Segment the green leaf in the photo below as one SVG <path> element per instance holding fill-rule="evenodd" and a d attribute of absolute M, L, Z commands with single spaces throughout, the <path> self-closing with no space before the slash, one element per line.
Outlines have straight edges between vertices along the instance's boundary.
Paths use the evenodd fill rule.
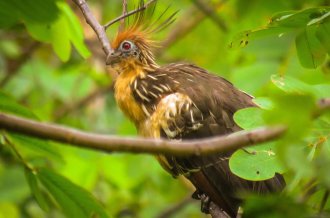
<path fill-rule="evenodd" d="M 0 27 L 8 27 L 20 21 L 24 21 L 26 23 L 47 23 L 52 21 L 56 19 L 58 14 L 58 8 L 55 3 L 57 1 L 51 0 L 14 0 L 6 1 L 2 0 L 4 1 L 0 1 Z"/>
<path fill-rule="evenodd" d="M 246 130 L 253 129 L 260 126 L 264 125 L 265 121 L 264 123 L 262 116 L 262 111 L 260 108 L 254 107 L 250 107 L 252 108 L 248 108 L 242 109 L 238 111 L 234 114 L 234 121 L 242 128 Z"/>
<path fill-rule="evenodd" d="M 271 76 L 271 80 L 273 83 L 275 85 L 282 90 L 287 93 L 294 94 L 300 94 L 298 95 L 306 94 L 317 95 L 318 91 L 311 85 L 310 85 L 292 77 L 288 76 L 283 76 L 276 74 L 275 74 Z"/>
<path fill-rule="evenodd" d="M 8 139 L 15 145 L 19 148 L 21 153 L 25 156 L 34 156 L 34 157 L 38 156 L 44 158 L 53 158 L 59 161 L 62 161 L 62 157 L 59 153 L 57 147 L 54 146 L 49 142 L 45 140 L 31 137 L 15 133 L 10 132 L 6 134 Z"/>
<path fill-rule="evenodd" d="M 273 103 L 270 98 L 264 97 L 257 97 L 259 98 L 254 98 L 253 101 L 256 105 L 257 104 L 260 108 L 264 109 L 268 109 L 269 110 L 273 108 L 273 106 L 274 108 Z"/>
<path fill-rule="evenodd" d="M 38 183 L 36 175 L 29 169 L 25 168 L 25 176 L 28 182 L 31 192 L 33 195 L 38 204 L 39 204 L 40 208 L 47 212 L 49 209 L 48 205 L 38 185 Z"/>
<path fill-rule="evenodd" d="M 71 41 L 79 53 L 82 57 L 86 58 L 90 56 L 90 52 L 86 46 L 84 42 L 84 37 L 82 28 L 80 23 L 78 19 L 71 9 L 67 4 L 59 2 L 58 6 L 59 6 L 63 14 L 63 16 L 66 20 L 67 25 L 69 30 L 69 37 Z"/>
<path fill-rule="evenodd" d="M 281 27 L 265 27 L 267 28 L 253 30 L 245 31 L 236 35 L 231 43 L 230 43 L 229 47 L 232 48 L 242 48 L 246 46 L 251 42 L 249 41 L 255 40 L 266 37 L 271 36 L 278 35 L 276 36 L 280 37 L 284 34 L 289 32 L 293 30 L 291 28 Z"/>
<path fill-rule="evenodd" d="M 276 26 L 293 28 L 297 28 L 304 27 L 309 24 L 312 20 L 317 19 L 322 17 L 329 12 L 329 8 L 323 7 L 321 8 L 311 8 L 304 10 L 296 12 L 295 11 L 281 12 L 275 15 L 270 19 L 271 21 L 269 25 L 270 26 Z"/>
<path fill-rule="evenodd" d="M 310 68 L 316 68 L 324 62 L 326 57 L 326 52 L 325 48 L 321 45 L 315 34 L 316 28 L 315 26 L 309 26 L 299 34 L 296 38 L 296 44 L 297 54 L 300 62 L 303 67 Z"/>
<path fill-rule="evenodd" d="M 317 26 L 316 32 L 316 36 L 320 42 L 324 47 L 327 51 L 328 55 L 330 55 L 330 17 L 329 17 L 322 22 L 322 23 Z"/>
<path fill-rule="evenodd" d="M 67 217 L 74 218 L 89 218 L 94 217 L 103 218 L 108 217 L 105 211 L 101 205 L 96 201 L 92 195 L 85 190 L 58 174 L 55 173 L 47 169 L 44 168 L 39 170 L 37 176 L 41 183 L 46 187 L 49 192 L 54 198 L 63 210 Z"/>
<path fill-rule="evenodd" d="M 69 29 L 67 22 L 63 16 L 61 16 L 52 26 L 52 45 L 55 52 L 61 60 L 65 62 L 69 59 L 71 52 L 70 36 Z"/>
<path fill-rule="evenodd" d="M 274 143 L 264 143 L 264 144 L 256 146 L 251 147 L 244 150 L 239 150 L 234 153 L 231 157 L 229 163 L 230 168 L 233 173 L 238 176 L 245 179 L 255 181 L 264 180 L 272 178 L 276 173 L 284 173 L 285 169 L 278 159 L 278 155 L 274 150 Z"/>
<path fill-rule="evenodd" d="M 71 44 L 72 42 L 79 53 L 86 59 L 90 54 L 89 50 L 84 43 L 83 31 L 78 19 L 67 4 L 67 3 L 59 1 L 57 5 L 60 10 L 59 15 L 57 19 L 51 22 L 42 24 L 36 23 L 25 23 L 28 31 L 32 37 L 39 41 L 51 43 L 54 50 L 57 55 L 62 61 L 66 62 L 70 58 L 71 50 Z"/>

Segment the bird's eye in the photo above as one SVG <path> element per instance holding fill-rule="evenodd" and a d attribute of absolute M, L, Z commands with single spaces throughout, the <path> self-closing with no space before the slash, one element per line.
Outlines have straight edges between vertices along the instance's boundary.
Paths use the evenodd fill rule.
<path fill-rule="evenodd" d="M 121 47 L 123 48 L 121 49 L 128 51 L 126 50 L 130 50 L 132 46 L 131 43 L 126 41 L 127 42 L 123 42 Z"/>

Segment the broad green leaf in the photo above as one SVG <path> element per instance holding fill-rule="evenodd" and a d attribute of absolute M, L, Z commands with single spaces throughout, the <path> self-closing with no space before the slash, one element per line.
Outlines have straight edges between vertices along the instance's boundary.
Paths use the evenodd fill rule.
<path fill-rule="evenodd" d="M 271 18 L 270 26 L 276 26 L 293 28 L 297 28 L 304 27 L 309 24 L 310 21 L 311 23 L 311 20 L 316 19 L 321 17 L 329 12 L 329 8 L 325 8 L 323 7 L 321 8 L 311 8 L 301 11 L 296 12 L 292 11 L 286 12 L 281 12 L 275 15 Z"/>
<path fill-rule="evenodd" d="M 67 4 L 67 3 L 59 1 L 60 2 L 56 2 L 60 12 L 56 20 L 48 23 L 43 24 L 27 23 L 26 25 L 27 29 L 31 36 L 38 40 L 45 42 L 51 43 L 53 48 L 55 52 L 62 61 L 66 62 L 70 58 L 71 50 L 71 43 L 75 46 L 77 50 L 84 58 L 89 57 L 90 53 L 84 42 L 83 32 L 80 24 L 78 20 Z"/>
<path fill-rule="evenodd" d="M 82 57 L 86 58 L 90 56 L 90 53 L 84 42 L 84 37 L 82 28 L 80 23 L 78 19 L 69 6 L 65 3 L 63 3 L 59 2 L 58 5 L 60 8 L 64 18 L 66 19 L 66 25 L 68 26 L 69 32 L 69 37 L 71 41 L 79 53 Z"/>
<path fill-rule="evenodd" d="M 49 209 L 48 205 L 42 193 L 38 184 L 37 178 L 35 174 L 31 170 L 26 168 L 25 171 L 25 176 L 28 182 L 31 192 L 33 195 L 35 199 L 39 205 L 43 210 L 47 212 Z"/>
<path fill-rule="evenodd" d="M 69 58 L 71 53 L 70 34 L 68 25 L 66 20 L 65 17 L 61 16 L 60 17 L 52 26 L 52 45 L 55 52 L 58 56 L 63 62 L 67 61 Z"/>
<path fill-rule="evenodd" d="M 260 39 L 266 37 L 275 35 L 279 37 L 282 37 L 284 33 L 285 34 L 290 32 L 293 31 L 291 28 L 281 27 L 266 27 L 266 28 L 254 30 L 246 31 L 242 32 L 235 36 L 233 40 L 230 44 L 229 47 L 232 48 L 242 48 L 246 46 L 251 42 L 249 41 Z"/>
<path fill-rule="evenodd" d="M 265 180 L 273 177 L 277 173 L 284 173 L 285 169 L 278 159 L 278 156 L 274 149 L 274 143 L 264 143 L 264 144 L 248 148 L 245 150 L 239 150 L 234 153 L 231 157 L 229 163 L 230 168 L 233 173 L 238 176 L 245 179 L 255 181 L 261 180 Z"/>
<path fill-rule="evenodd" d="M 238 111 L 234 114 L 234 121 L 242 128 L 246 130 L 253 129 L 261 126 L 264 125 L 264 121 L 262 117 L 262 111 L 260 108 L 254 107 L 250 107 L 252 108 L 248 108 L 242 109 Z"/>
<path fill-rule="evenodd" d="M 258 98 L 254 98 L 253 101 L 256 104 L 261 108 L 263 109 L 267 109 L 269 110 L 273 108 L 273 106 L 274 108 L 273 103 L 270 98 L 264 97 L 256 97 Z"/>
<path fill-rule="evenodd" d="M 108 217 L 105 211 L 102 206 L 98 203 L 92 195 L 85 190 L 58 174 L 47 169 L 43 168 L 38 170 L 37 177 L 49 192 L 54 198 L 63 210 L 67 217 L 74 218 L 89 218 L 94 217 L 103 218 Z"/>
<path fill-rule="evenodd" d="M 277 74 L 275 74 L 271 76 L 271 80 L 276 86 L 282 90 L 287 93 L 294 94 L 306 94 L 317 95 L 318 92 L 313 86 L 303 82 L 290 76 L 281 76 Z"/>
<path fill-rule="evenodd" d="M 15 8 L 11 1 L 6 1 L 2 0 L 4 1 L 0 1 L 0 28 L 4 27 L 8 27 L 14 24 L 18 21 L 19 17 L 18 18 L 19 13 L 18 12 Z"/>
<path fill-rule="evenodd" d="M 52 21 L 56 19 L 58 14 L 58 8 L 55 3 L 57 1 L 51 0 L 12 0 L 8 1 L 2 0 L 0 3 L 0 27 L 7 27 L 12 25 L 18 22 L 18 21 L 22 21 L 26 23 L 47 23 Z"/>
<path fill-rule="evenodd" d="M 316 35 L 321 44 L 324 46 L 327 51 L 328 55 L 330 55 L 330 17 L 326 18 L 321 24 L 318 25 L 316 31 Z"/>
<path fill-rule="evenodd" d="M 57 147 L 55 147 L 49 142 L 45 140 L 31 137 L 15 133 L 8 132 L 10 133 L 6 134 L 8 139 L 15 145 L 19 148 L 21 153 L 25 156 L 30 156 L 44 158 L 53 158 L 59 161 L 63 161 L 61 156 L 58 152 Z"/>
<path fill-rule="evenodd" d="M 296 44 L 297 54 L 300 62 L 303 67 L 310 68 L 316 68 L 323 63 L 326 57 L 326 52 L 325 48 L 321 45 L 315 34 L 316 27 L 314 26 L 309 26 L 299 34 L 296 38 Z"/>

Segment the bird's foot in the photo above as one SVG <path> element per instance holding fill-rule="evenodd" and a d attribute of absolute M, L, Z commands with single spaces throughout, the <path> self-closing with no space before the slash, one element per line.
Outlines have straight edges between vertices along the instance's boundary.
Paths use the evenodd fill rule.
<path fill-rule="evenodd" d="M 204 213 L 209 214 L 210 212 L 210 205 L 211 201 L 210 197 L 206 195 L 207 194 L 201 192 L 198 190 L 197 190 L 193 193 L 192 198 L 202 201 L 201 202 L 201 211 Z"/>

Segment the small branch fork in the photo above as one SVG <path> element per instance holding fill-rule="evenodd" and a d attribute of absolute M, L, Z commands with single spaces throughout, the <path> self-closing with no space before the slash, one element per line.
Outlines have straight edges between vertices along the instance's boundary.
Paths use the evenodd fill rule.
<path fill-rule="evenodd" d="M 105 53 L 107 57 L 111 54 L 113 50 L 109 42 L 109 40 L 106 34 L 106 29 L 113 24 L 121 20 L 125 19 L 125 18 L 145 9 L 152 3 L 156 1 L 157 0 L 151 0 L 145 4 L 143 5 L 145 6 L 136 9 L 127 13 L 124 13 L 120 16 L 109 22 L 103 26 L 96 20 L 95 16 L 94 16 L 85 0 L 72 0 L 80 9 L 82 11 L 84 18 L 85 16 L 86 21 L 91 27 L 94 31 L 98 37 L 98 38 L 101 43 L 103 50 Z M 124 1 L 125 5 L 126 1 Z"/>

